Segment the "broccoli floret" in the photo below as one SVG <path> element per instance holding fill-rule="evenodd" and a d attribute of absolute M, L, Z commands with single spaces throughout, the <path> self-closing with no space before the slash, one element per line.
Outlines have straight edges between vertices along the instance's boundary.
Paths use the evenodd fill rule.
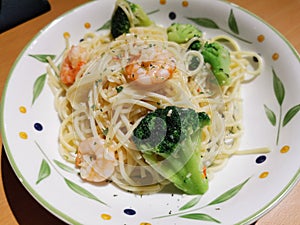
<path fill-rule="evenodd" d="M 212 71 L 218 82 L 220 86 L 227 85 L 230 83 L 230 75 L 229 77 L 230 69 L 230 54 L 228 50 L 224 46 L 217 42 L 214 42 L 210 43 L 205 43 L 201 53 L 203 55 L 204 59 L 205 62 L 210 64 L 212 67 Z"/>
<path fill-rule="evenodd" d="M 132 138 L 138 150 L 141 151 L 144 158 L 148 164 L 162 176 L 170 181 L 178 188 L 188 194 L 202 194 L 206 192 L 208 188 L 208 182 L 202 164 L 200 155 L 201 135 L 202 128 L 210 123 L 210 117 L 204 112 L 197 113 L 193 109 L 176 107 L 177 106 L 169 106 L 163 109 L 158 109 L 146 115 L 135 129 Z"/>
<path fill-rule="evenodd" d="M 167 30 L 168 40 L 171 41 L 175 42 L 179 44 L 185 43 L 189 41 L 191 38 L 196 37 L 200 37 L 202 36 L 202 32 L 195 27 L 195 26 L 191 24 L 187 24 L 173 23 L 172 25 L 167 28 Z"/>
<path fill-rule="evenodd" d="M 130 6 L 130 10 L 131 9 L 134 16 L 133 21 L 135 26 L 149 26 L 153 23 L 149 18 L 148 16 L 140 5 L 138 4 L 127 1 Z"/>
<path fill-rule="evenodd" d="M 194 40 L 188 48 L 188 50 L 192 50 L 199 51 L 201 49 L 202 45 L 203 44 L 199 41 L 201 40 L 195 40 L 195 42 Z"/>
<path fill-rule="evenodd" d="M 130 26 L 130 22 L 126 14 L 121 7 L 117 7 L 112 17 L 111 22 L 111 33 L 113 38 L 116 38 L 124 33 L 128 33 L 131 25 Z"/>
<path fill-rule="evenodd" d="M 140 5 L 131 2 L 126 0 L 120 0 L 116 2 L 115 10 L 112 16 L 111 21 L 111 33 L 113 38 L 116 38 L 121 35 L 125 33 L 128 33 L 130 28 L 136 26 L 149 26 L 153 23 L 152 22 L 144 11 Z"/>

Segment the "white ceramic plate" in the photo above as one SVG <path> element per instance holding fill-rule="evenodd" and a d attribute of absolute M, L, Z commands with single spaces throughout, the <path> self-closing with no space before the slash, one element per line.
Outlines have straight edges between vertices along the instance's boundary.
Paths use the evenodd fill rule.
<path fill-rule="evenodd" d="M 272 153 L 261 155 L 233 156 L 226 168 L 217 174 L 210 184 L 209 191 L 198 201 L 192 196 L 167 193 L 160 193 L 147 196 L 139 196 L 119 190 L 112 185 L 101 187 L 82 182 L 75 172 L 65 170 L 71 167 L 59 155 L 57 142 L 59 121 L 53 106 L 53 96 L 46 83 L 43 87 L 45 64 L 28 55 L 47 54 L 59 55 L 64 47 L 63 33 L 68 32 L 71 36 L 71 43 L 78 43 L 85 32 L 98 30 L 110 17 L 115 3 L 109 0 L 91 2 L 73 10 L 57 19 L 41 31 L 26 47 L 16 61 L 12 69 L 3 94 L 1 113 L 1 126 L 4 145 L 11 165 L 22 183 L 37 201 L 55 215 L 68 223 L 75 224 L 128 224 L 132 225 L 185 224 L 206 224 L 210 223 L 235 224 L 247 224 L 254 221 L 281 200 L 297 181 L 300 176 L 298 151 L 300 142 L 298 130 L 300 125 L 299 102 L 300 72 L 299 56 L 286 39 L 269 25 L 249 12 L 227 2 L 206 0 L 170 1 L 137 1 L 148 12 L 160 10 L 149 16 L 159 24 L 167 26 L 174 22 L 191 22 L 186 17 L 196 18 L 200 17 L 210 24 L 210 27 L 199 25 L 200 29 L 206 32 L 208 37 L 220 34 L 226 34 L 235 38 L 243 49 L 255 51 L 262 55 L 264 62 L 263 72 L 255 81 L 242 87 L 245 132 L 242 140 L 241 149 L 268 147 Z M 232 19 L 236 22 L 238 30 L 233 25 Z M 88 22 L 92 27 L 85 26 Z M 37 182 L 42 175 L 43 179 Z"/>

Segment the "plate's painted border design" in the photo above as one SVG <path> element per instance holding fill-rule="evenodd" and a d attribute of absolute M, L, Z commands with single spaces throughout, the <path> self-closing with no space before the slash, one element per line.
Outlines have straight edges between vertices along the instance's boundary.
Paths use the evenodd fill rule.
<path fill-rule="evenodd" d="M 168 217 L 177 216 L 182 218 L 203 221 L 208 221 L 218 223 L 222 223 L 218 219 L 214 218 L 207 214 L 197 212 L 206 207 L 224 202 L 235 196 L 248 181 L 250 177 L 243 182 L 227 191 L 206 205 L 199 207 L 198 204 L 200 202 L 201 196 L 195 197 L 181 207 L 178 212 L 173 212 L 167 215 L 154 217 L 153 219 L 159 219 Z M 78 194 L 99 202 L 102 204 L 107 205 L 107 204 L 99 199 L 93 194 L 70 180 L 64 178 L 51 161 L 37 142 L 35 140 L 35 143 L 46 159 L 42 160 L 37 180 L 37 184 L 50 175 L 51 170 L 50 165 L 55 168 L 58 174 L 62 177 L 69 188 Z M 228 20 L 228 25 L 233 34 L 219 27 L 213 20 L 206 18 L 186 18 L 203 27 L 215 29 L 220 29 L 224 32 L 233 36 L 251 45 L 252 42 L 248 41 L 237 36 L 239 33 L 237 22 L 231 8 Z M 46 74 L 38 76 L 34 83 L 32 105 L 42 92 L 46 82 Z M 29 54 L 28 56 L 32 57 L 42 63 L 46 63 L 48 62 L 47 58 L 58 60 L 56 55 L 48 54 Z M 52 161 L 60 168 L 68 172 L 75 173 L 74 169 L 56 160 Z M 274 84 L 274 88 L 278 86 L 282 87 L 281 89 L 277 88 L 276 89 L 277 96 L 285 92 L 283 86 L 273 69 L 274 78 L 276 76 L 278 85 Z M 105 30 L 110 28 L 110 19 L 99 28 L 95 31 Z M 261 155 L 256 158 L 256 163 L 260 164 L 266 161 L 266 155 Z M 132 209 L 126 209 L 122 212 L 129 215 L 134 215 L 137 213 Z M 112 216 L 103 212 L 100 217 L 104 220 L 110 220 Z M 269 175 L 269 171 L 263 171 L 258 177 L 262 179 L 265 178 Z M 264 35 L 260 35 L 256 38 L 258 42 L 264 42 Z M 273 57 L 273 61 L 278 60 L 279 54 L 274 52 Z M 285 146 L 281 152 L 285 153 L 289 151 L 289 146 Z M 88 29 L 91 27 L 90 22 L 85 22 L 84 27 Z M 66 31 L 62 36 L 71 37 L 70 33 Z M 274 115 L 266 111 L 267 115 L 271 122 L 272 122 L 270 115 Z M 35 124 L 34 127 L 40 129 L 43 125 Z M 170 17 L 171 21 L 175 14 L 171 12 L 173 16 Z M 157 12 L 160 10 L 156 10 L 148 14 Z M 22 135 L 26 136 L 26 133 L 22 132 Z"/>
<path fill-rule="evenodd" d="M 289 109 L 282 120 L 283 112 L 283 104 L 285 97 L 285 89 L 284 85 L 281 80 L 277 75 L 275 70 L 273 69 L 272 68 L 273 80 L 273 88 L 277 101 L 279 105 L 279 109 L 278 120 L 276 115 L 273 110 L 271 110 L 265 103 L 264 106 L 265 112 L 268 119 L 273 126 L 276 126 L 277 123 L 277 128 L 276 145 L 278 145 L 279 141 L 280 134 L 281 128 L 282 128 L 289 123 L 294 116 L 299 112 L 300 108 L 300 104 L 298 104 Z"/>
<path fill-rule="evenodd" d="M 49 204 L 46 200 L 44 200 L 24 178 L 14 161 L 12 154 L 11 154 L 4 130 L 4 122 L 1 127 L 4 141 L 5 149 L 12 167 L 23 184 L 27 189 L 42 205 L 61 218 L 73 224 L 79 224 L 78 222 Z M 263 214 L 269 209 L 288 192 L 300 177 L 300 170 L 298 170 L 296 174 L 279 194 L 263 208 L 239 223 L 240 224 L 248 223 L 258 216 Z M 36 81 L 33 89 L 33 93 L 32 106 L 44 87 L 46 75 L 42 74 Z M 37 184 L 47 177 L 49 168 L 44 164 L 47 164 L 47 160 L 42 160 L 40 169 L 38 177 L 43 179 L 37 179 Z M 282 126 L 291 120 L 296 115 L 299 110 L 299 105 L 296 105 L 287 112 L 285 116 L 290 119 L 284 119 Z M 181 207 L 181 210 L 186 212 L 191 211 L 191 212 L 197 209 L 193 208 L 199 201 L 195 198 L 190 201 Z M 265 22 L 264 23 L 276 32 L 291 48 L 298 59 L 300 58 L 297 53 L 285 38 L 273 28 Z M 9 76 L 11 76 L 14 68 L 23 55 L 25 50 L 29 47 L 30 43 L 29 43 L 22 52 L 14 64 Z M 18 136 L 22 139 L 27 139 L 29 134 L 25 131 L 20 131 Z M 67 166 L 58 162 L 54 159 L 54 163 L 61 169 L 68 170 Z M 3 109 L 6 90 L 7 86 L 5 87 L 1 109 L 1 118 L 3 122 Z M 287 144 L 280 149 L 280 153 L 286 153 L 291 149 Z M 40 132 L 43 128 L 42 123 L 35 123 L 34 128 Z M 104 220 L 111 220 L 111 215 L 103 213 L 100 217 Z M 257 163 L 262 163 L 267 159 L 263 156 L 259 156 L 257 159 Z M 24 106 L 20 106 L 18 110 L 22 113 L 27 113 L 27 108 Z M 259 178 L 264 178 L 268 176 L 268 172 L 265 171 L 260 174 Z M 264 42 L 264 36 L 262 34 L 256 38 L 260 42 Z M 124 213 L 135 215 L 134 210 L 129 210 L 124 210 Z M 279 54 L 277 53 L 273 53 L 273 60 L 278 60 Z M 201 215 L 194 215 L 185 217 L 190 219 L 194 219 Z M 253 14 L 241 8 L 240 9 L 242 10 L 262 21 L 262 20 Z M 182 6 L 187 7 L 188 5 L 188 1 L 182 1 Z M 139 225 L 150 225 L 152 224 L 143 222 Z M 160 0 L 161 4 L 165 4 L 167 1 Z M 36 143 L 37 147 L 42 151 L 37 142 Z M 40 35 L 37 35 L 32 41 L 36 39 Z M 272 122 L 268 115 L 267 116 L 271 123 Z M 53 163 L 50 164 L 55 167 Z M 47 56 L 51 57 L 53 56 L 49 55 Z M 275 94 L 277 98 L 276 91 Z M 195 218 L 190 218 L 194 216 Z"/>
<path fill-rule="evenodd" d="M 239 36 L 239 31 L 238 24 L 235 17 L 233 10 L 234 9 L 231 9 L 229 14 L 228 21 L 227 19 L 228 26 L 231 32 L 227 31 L 227 30 L 220 27 L 216 22 L 209 18 L 205 18 L 197 17 L 198 18 L 190 17 L 185 17 L 189 20 L 195 23 L 200 26 L 207 28 L 216 29 L 218 29 L 230 35 L 239 40 L 249 44 L 252 44 L 252 42 L 245 39 Z"/>
<path fill-rule="evenodd" d="M 75 183 L 63 176 L 48 157 L 47 155 L 40 145 L 37 141 L 33 141 L 38 148 L 45 158 L 46 159 L 43 159 L 39 170 L 38 177 L 36 183 L 37 184 L 49 176 L 50 176 L 51 170 L 50 164 L 54 169 L 55 169 L 58 175 L 63 178 L 63 179 L 69 188 L 76 193 L 82 196 L 96 201 L 102 204 L 107 206 L 108 204 L 99 199 L 99 198 L 87 190 L 83 188 L 79 185 Z M 75 171 L 74 169 L 62 163 L 57 160 L 52 161 L 60 168 L 68 172 L 70 172 L 74 173 Z"/>
<path fill-rule="evenodd" d="M 213 205 L 217 205 L 231 199 L 232 198 L 236 195 L 237 195 L 244 185 L 248 182 L 250 178 L 247 178 L 246 180 L 230 189 L 225 192 L 207 204 L 203 206 L 194 208 L 200 201 L 201 200 L 201 196 L 199 195 L 193 198 L 182 206 L 180 207 L 178 212 L 172 213 L 168 215 L 160 216 L 153 218 L 154 219 L 164 218 L 168 217 L 177 216 L 188 219 L 206 221 L 218 223 L 222 222 L 214 218 L 207 214 L 201 213 L 195 213 L 195 211 L 198 211 L 205 208 Z"/>

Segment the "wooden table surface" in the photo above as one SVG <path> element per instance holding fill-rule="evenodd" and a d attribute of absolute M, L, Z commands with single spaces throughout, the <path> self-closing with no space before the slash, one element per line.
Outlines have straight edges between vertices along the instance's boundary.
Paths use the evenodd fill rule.
<path fill-rule="evenodd" d="M 24 188 L 16 177 L 10 166 L 4 151 L 4 146 L 0 150 L 1 157 L 0 168 L 0 225 L 32 224 L 30 225 L 65 224 L 54 216 L 37 203 Z M 10 69 L 14 61 L 20 52 L 33 37 L 38 32 L 46 25 L 54 19 L 66 11 L 87 1 L 88 0 L 49 0 L 52 10 L 44 14 L 5 32 L 0 35 L 0 87 L 1 95 Z M 300 53 L 300 0 L 230 0 L 254 13 L 263 19 L 284 35 Z M 286 197 L 278 205 L 257 221 L 258 225 L 295 225 L 300 224 L 300 183 L 298 183 Z"/>

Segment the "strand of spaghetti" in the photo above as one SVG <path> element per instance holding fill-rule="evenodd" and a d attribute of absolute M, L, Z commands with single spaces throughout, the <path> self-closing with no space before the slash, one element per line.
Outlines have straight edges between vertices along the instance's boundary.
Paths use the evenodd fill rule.
<path fill-rule="evenodd" d="M 130 178 L 130 174 L 128 174 L 125 168 L 124 158 L 122 149 L 121 151 L 118 151 L 119 161 L 118 165 L 120 170 L 120 172 L 124 180 L 125 178 L 126 182 L 132 186 L 137 186 L 139 185 Z"/>
<path fill-rule="evenodd" d="M 121 99 L 116 102 L 115 101 L 115 106 L 126 104 L 131 104 L 140 106 L 146 108 L 151 111 L 153 111 L 157 108 L 151 104 L 150 104 L 146 102 L 140 101 L 142 100 L 132 99 Z"/>
<path fill-rule="evenodd" d="M 116 148 L 120 148 L 121 146 L 125 146 L 131 149 L 135 149 L 136 148 L 134 144 L 128 140 L 132 137 L 133 130 L 137 127 L 139 123 L 142 119 L 143 118 L 139 118 L 128 130 L 127 128 L 127 133 L 125 134 L 119 130 L 116 132 L 117 138 L 119 141 L 119 142 L 116 147 Z"/>
<path fill-rule="evenodd" d="M 53 69 L 55 73 L 55 77 L 57 77 L 58 78 L 60 73 L 59 69 L 55 64 L 51 57 L 47 56 L 49 57 L 46 57 L 48 64 L 49 62 L 50 67 L 48 68 L 52 68 L 52 71 Z M 59 84 L 59 80 L 57 78 L 57 80 Z"/>
<path fill-rule="evenodd" d="M 235 152 L 234 155 L 239 155 L 254 154 L 261 154 L 270 153 L 270 149 L 267 147 L 261 147 L 257 148 L 243 150 L 240 150 Z"/>
<path fill-rule="evenodd" d="M 211 40 L 212 42 L 217 41 L 222 41 L 226 40 L 227 41 L 232 45 L 233 49 L 232 51 L 240 51 L 240 47 L 236 41 L 230 37 L 225 35 L 217 35 L 219 36 L 215 36 L 211 38 Z"/>

